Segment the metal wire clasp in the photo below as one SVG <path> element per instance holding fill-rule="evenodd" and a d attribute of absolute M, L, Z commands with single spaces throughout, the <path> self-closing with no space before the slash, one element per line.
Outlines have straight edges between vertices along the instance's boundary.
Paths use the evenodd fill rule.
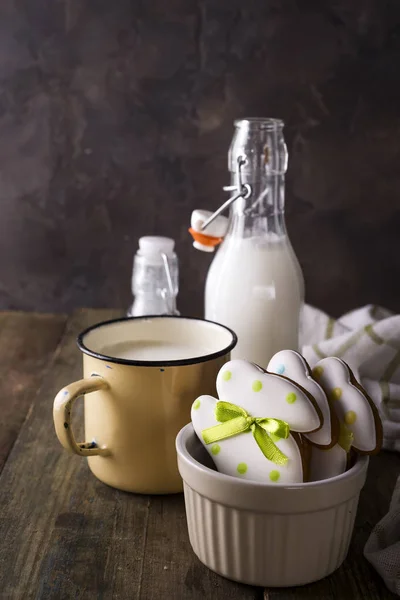
<path fill-rule="evenodd" d="M 248 199 L 252 193 L 252 188 L 250 184 L 243 184 L 242 180 L 241 167 L 247 163 L 247 157 L 241 154 L 237 159 L 236 170 L 236 185 L 224 186 L 222 190 L 236 193 L 218 208 L 201 226 L 200 230 L 203 231 L 224 211 L 239 198 Z"/>
<path fill-rule="evenodd" d="M 168 257 L 164 252 L 161 252 L 161 255 L 163 262 L 166 275 L 168 288 L 163 288 L 160 290 L 160 294 L 164 301 L 166 308 L 166 315 L 175 315 L 179 316 L 180 314 L 176 307 L 176 300 L 169 262 Z"/>

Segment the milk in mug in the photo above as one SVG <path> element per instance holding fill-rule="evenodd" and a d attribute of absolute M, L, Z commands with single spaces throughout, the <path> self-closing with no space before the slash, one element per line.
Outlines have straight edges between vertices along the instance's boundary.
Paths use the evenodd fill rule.
<path fill-rule="evenodd" d="M 131 341 L 125 341 L 108 345 L 103 347 L 101 352 L 105 355 L 113 358 L 136 361 L 167 361 L 185 360 L 208 355 L 212 353 L 214 349 L 192 344 L 185 344 L 177 342 L 158 340 L 133 340 Z"/>

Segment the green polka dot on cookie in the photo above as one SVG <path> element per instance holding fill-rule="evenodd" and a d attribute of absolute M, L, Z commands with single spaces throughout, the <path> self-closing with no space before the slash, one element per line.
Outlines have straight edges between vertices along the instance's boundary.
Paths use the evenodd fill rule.
<path fill-rule="evenodd" d="M 335 387 L 331 392 L 331 399 L 334 400 L 338 400 L 341 398 L 342 394 L 342 389 L 338 387 Z"/>
<path fill-rule="evenodd" d="M 231 379 L 232 375 L 232 373 L 231 372 L 227 370 L 228 371 L 224 371 L 222 375 L 222 379 L 225 381 L 229 381 Z"/>
<path fill-rule="evenodd" d="M 258 380 L 255 380 L 252 385 L 252 388 L 254 392 L 259 392 L 262 388 L 262 382 Z"/>
<path fill-rule="evenodd" d="M 286 400 L 289 404 L 293 404 L 296 400 L 296 398 L 297 398 L 295 393 L 291 392 L 286 396 Z"/>
<path fill-rule="evenodd" d="M 318 366 L 313 369 L 312 373 L 315 378 L 318 379 L 322 376 L 323 372 L 323 368 L 322 366 Z"/>
<path fill-rule="evenodd" d="M 237 467 L 237 470 L 239 474 L 244 474 L 246 473 L 248 468 L 246 463 L 239 463 Z"/>
<path fill-rule="evenodd" d="M 200 406 L 200 401 L 198 398 L 193 404 L 193 408 L 194 410 L 198 410 Z"/>
<path fill-rule="evenodd" d="M 218 444 L 214 444 L 211 448 L 211 451 L 213 455 L 218 455 L 221 449 L 219 445 Z"/>
<path fill-rule="evenodd" d="M 280 475 L 279 471 L 275 470 L 274 470 L 270 472 L 269 477 L 271 481 L 276 482 L 280 479 Z"/>
<path fill-rule="evenodd" d="M 347 411 L 344 418 L 346 424 L 350 425 L 354 424 L 357 418 L 357 414 L 353 411 Z"/>

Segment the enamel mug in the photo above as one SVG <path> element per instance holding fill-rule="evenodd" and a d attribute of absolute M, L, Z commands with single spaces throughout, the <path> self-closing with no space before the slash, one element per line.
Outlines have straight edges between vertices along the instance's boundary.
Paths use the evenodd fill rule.
<path fill-rule="evenodd" d="M 216 395 L 216 378 L 220 369 L 230 358 L 230 352 L 237 342 L 236 334 L 220 324 L 193 318 L 159 316 L 152 317 L 126 318 L 100 323 L 85 330 L 78 337 L 78 346 L 82 353 L 84 378 L 61 389 L 54 401 L 53 417 L 57 436 L 64 447 L 74 453 L 87 458 L 90 469 L 99 480 L 118 489 L 140 493 L 163 494 L 182 491 L 182 481 L 178 471 L 175 448 L 175 438 L 180 429 L 189 422 L 192 402 L 201 394 Z M 76 443 L 71 426 L 71 413 L 74 401 L 84 395 L 85 442 Z"/>

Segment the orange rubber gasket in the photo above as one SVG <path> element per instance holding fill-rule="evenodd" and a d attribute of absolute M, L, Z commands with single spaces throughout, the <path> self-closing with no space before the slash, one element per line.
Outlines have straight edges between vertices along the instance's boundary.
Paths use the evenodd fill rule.
<path fill-rule="evenodd" d="M 217 246 L 221 243 L 224 238 L 218 238 L 214 237 L 211 235 L 205 235 L 204 233 L 200 233 L 196 231 L 191 227 L 190 226 L 189 232 L 193 239 L 200 244 L 203 244 L 203 246 L 208 246 L 212 247 Z"/>
<path fill-rule="evenodd" d="M 223 238 L 210 236 L 200 233 L 196 231 L 192 228 L 189 228 L 189 232 L 192 236 L 195 241 L 205 246 L 214 247 L 221 243 L 223 240 Z"/>

